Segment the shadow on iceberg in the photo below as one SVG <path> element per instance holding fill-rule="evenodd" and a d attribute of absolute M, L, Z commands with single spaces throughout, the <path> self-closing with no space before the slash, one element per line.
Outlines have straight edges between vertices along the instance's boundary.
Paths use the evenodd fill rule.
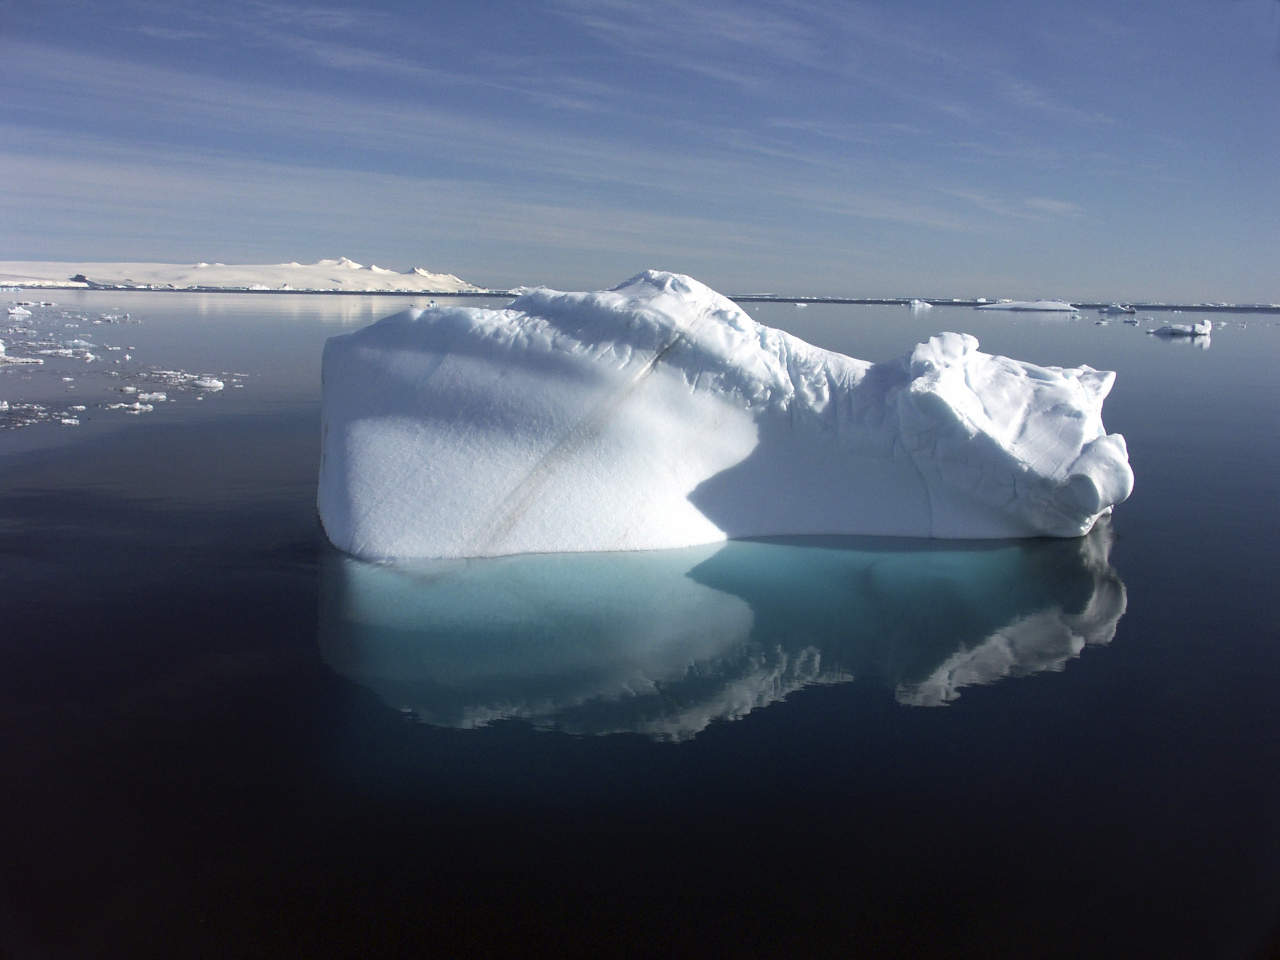
<path fill-rule="evenodd" d="M 886 687 L 904 705 L 932 706 L 950 703 L 969 685 L 1062 668 L 1087 645 L 1109 643 L 1126 606 L 1125 587 L 1108 562 L 1110 526 L 1102 523 L 1086 538 L 968 543 L 850 538 L 738 541 L 687 549 L 609 554 L 555 554 L 476 560 L 373 564 L 332 553 L 325 560 L 321 583 L 320 647 L 323 658 L 338 673 L 372 690 L 389 705 L 431 724 L 467 728 L 516 717 L 542 728 L 580 734 L 631 732 L 667 740 L 687 740 L 716 720 L 735 720 L 809 685 L 864 680 Z"/>

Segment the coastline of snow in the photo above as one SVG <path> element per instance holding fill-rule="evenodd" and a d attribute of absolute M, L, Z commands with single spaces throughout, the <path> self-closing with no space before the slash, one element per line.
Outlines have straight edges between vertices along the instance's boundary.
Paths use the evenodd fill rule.
<path fill-rule="evenodd" d="M 1115 375 L 1091 369 L 1044 367 L 981 353 L 973 336 L 943 332 L 896 361 L 874 364 L 827 351 L 751 320 L 737 305 L 690 277 L 650 270 L 610 290 L 575 294 L 535 288 L 503 310 L 453 307 L 406 311 L 325 344 L 322 378 L 322 452 L 317 505 L 326 533 L 338 549 L 366 558 L 494 556 L 519 553 L 666 548 L 769 535 L 840 534 L 964 538 L 1082 535 L 1130 493 L 1133 480 L 1123 436 L 1104 432 L 1100 411 Z"/>
<path fill-rule="evenodd" d="M 190 264 L 106 262 L 36 262 L 0 261 L 0 285 L 37 288 L 53 286 L 87 288 L 93 286 L 134 289 L 288 290 L 298 292 L 406 292 L 439 293 L 482 292 L 479 288 L 451 274 L 431 272 L 419 266 L 402 273 L 373 265 L 365 266 L 343 257 L 304 264 L 294 262 L 266 265 L 207 263 Z"/>

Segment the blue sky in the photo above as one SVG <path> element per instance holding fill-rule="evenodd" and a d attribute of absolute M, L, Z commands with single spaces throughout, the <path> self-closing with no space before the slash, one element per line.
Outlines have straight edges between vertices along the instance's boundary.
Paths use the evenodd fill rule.
<path fill-rule="evenodd" d="M 725 292 L 1280 301 L 1280 2 L 1272 0 L 874 2 L 593 0 L 308 6 L 267 0 L 74 2 L 0 0 L 0 259 L 273 262 L 347 256 L 364 263 L 445 270 L 482 285 L 609 286 L 648 266 L 687 272 Z"/>

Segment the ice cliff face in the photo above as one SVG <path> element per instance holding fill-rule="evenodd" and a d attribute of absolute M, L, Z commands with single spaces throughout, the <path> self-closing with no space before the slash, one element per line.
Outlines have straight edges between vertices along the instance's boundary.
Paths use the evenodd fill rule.
<path fill-rule="evenodd" d="M 1091 370 L 1042 367 L 981 353 L 973 336 L 941 333 L 894 363 L 872 364 L 826 351 L 754 321 L 729 300 L 686 276 L 649 270 L 612 290 L 582 294 L 533 289 L 502 310 L 451 307 L 408 311 L 327 343 L 323 362 L 323 449 L 318 504 L 325 531 L 337 547 L 362 557 L 469 557 L 531 552 L 649 549 L 777 534 L 850 533 L 937 537 L 1079 536 L 1129 494 L 1133 485 L 1124 439 L 1104 432 L 1100 410 L 1115 375 Z"/>

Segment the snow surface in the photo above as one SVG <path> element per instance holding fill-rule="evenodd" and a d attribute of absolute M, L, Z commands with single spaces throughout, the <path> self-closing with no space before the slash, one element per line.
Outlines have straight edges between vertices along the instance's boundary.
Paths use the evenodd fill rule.
<path fill-rule="evenodd" d="M 1034 301 L 1003 301 L 992 303 L 978 304 L 974 309 L 983 310 L 996 310 L 1038 312 L 1073 312 L 1077 309 L 1069 303 L 1063 301 L 1047 300 L 1036 300 Z"/>
<path fill-rule="evenodd" d="M 451 274 L 435 273 L 420 267 L 400 273 L 373 265 L 367 267 L 343 257 L 321 260 L 313 264 L 289 263 L 258 265 L 140 263 L 68 262 L 0 262 L 0 284 L 28 287 L 55 286 L 88 286 L 70 281 L 72 276 L 83 275 L 95 284 L 180 289 L 197 287 L 236 290 L 357 291 L 365 292 L 404 291 L 431 293 L 451 293 L 473 291 L 480 289 Z"/>
<path fill-rule="evenodd" d="M 566 293 L 536 288 L 501 310 L 453 307 L 406 311 L 327 342 L 323 361 L 322 448 L 317 507 L 325 530 L 336 547 L 363 558 L 496 556 L 515 553 L 666 548 L 755 536 L 834 533 L 955 538 L 1079 536 L 1130 494 L 1133 480 L 1123 436 L 1104 432 L 1100 411 L 1115 375 L 1091 369 L 1044 367 L 981 353 L 973 336 L 943 332 L 892 362 L 873 364 L 817 348 L 781 331 L 760 325 L 720 294 L 683 275 L 648 270 L 610 291 Z"/>

